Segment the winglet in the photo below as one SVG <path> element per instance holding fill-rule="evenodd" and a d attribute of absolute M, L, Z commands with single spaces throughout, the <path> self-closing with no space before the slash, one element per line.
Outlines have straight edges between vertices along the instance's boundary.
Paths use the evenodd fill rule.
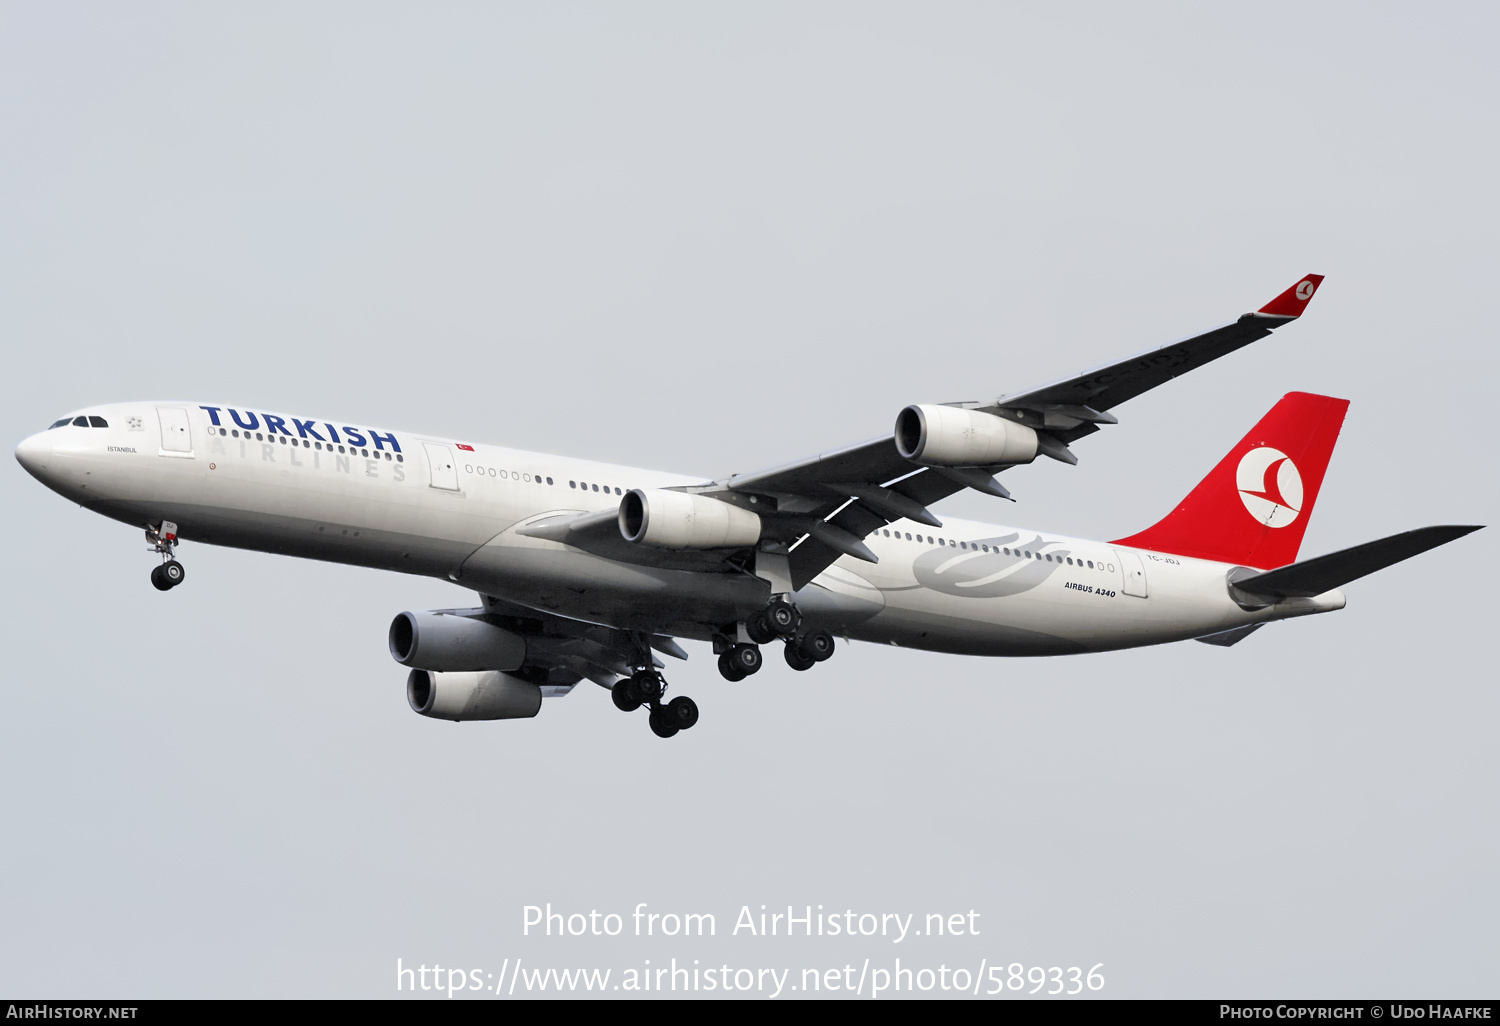
<path fill-rule="evenodd" d="M 1301 316 L 1310 300 L 1325 278 L 1321 274 L 1308 274 L 1297 283 L 1257 311 L 1258 315 L 1286 318 L 1296 318 Z"/>

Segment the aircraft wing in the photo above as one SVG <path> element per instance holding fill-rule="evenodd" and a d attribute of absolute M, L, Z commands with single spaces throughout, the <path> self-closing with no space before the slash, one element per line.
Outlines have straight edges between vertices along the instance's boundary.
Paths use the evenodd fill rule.
<path fill-rule="evenodd" d="M 543 687 L 544 697 L 565 695 L 580 678 L 591 680 L 607 688 L 612 687 L 618 678 L 629 676 L 640 663 L 642 654 L 653 650 L 678 659 L 687 659 L 688 655 L 672 638 L 662 635 L 641 634 L 584 622 L 512 603 L 502 598 L 484 594 L 482 608 L 442 610 L 447 613 L 479 619 L 526 637 L 528 651 L 545 670 L 545 677 L 534 681 Z M 664 665 L 652 654 L 649 659 L 657 669 Z"/>
<path fill-rule="evenodd" d="M 1048 431 L 1066 442 L 1098 430 L 1099 425 L 1115 423 L 1115 418 L 1099 415 L 1155 387 L 1269 335 L 1276 328 L 1300 317 L 1325 276 L 1309 274 L 1263 307 L 1221 327 L 1024 392 L 1003 396 L 988 404 L 978 404 L 974 407 L 991 412 L 1013 409 L 1040 419 Z M 1037 427 L 1037 420 L 1026 421 Z"/>
<path fill-rule="evenodd" d="M 937 527 L 942 525 L 925 507 L 966 487 L 1009 499 L 1009 493 L 993 476 L 1007 467 L 923 468 L 900 456 L 891 434 L 786 464 L 689 489 L 744 506 L 753 496 L 764 525 L 763 540 L 787 545 L 793 588 L 800 587 L 845 554 L 872 561 L 876 560 L 861 540 L 872 531 L 903 518 Z M 1266 305 L 1213 330 L 1026 391 L 1004 395 L 987 402 L 960 402 L 945 405 L 986 412 L 1036 429 L 1039 453 L 1067 463 L 1077 463 L 1069 444 L 1117 420 L 1107 411 L 1163 383 L 1250 344 L 1301 316 L 1324 276 L 1309 273 Z"/>

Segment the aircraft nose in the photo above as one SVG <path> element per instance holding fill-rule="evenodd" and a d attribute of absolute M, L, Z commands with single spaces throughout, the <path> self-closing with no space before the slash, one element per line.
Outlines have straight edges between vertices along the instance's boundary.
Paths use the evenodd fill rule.
<path fill-rule="evenodd" d="M 15 452 L 18 462 L 35 477 L 41 478 L 47 467 L 52 451 L 52 440 L 45 431 L 22 440 L 17 446 Z"/>

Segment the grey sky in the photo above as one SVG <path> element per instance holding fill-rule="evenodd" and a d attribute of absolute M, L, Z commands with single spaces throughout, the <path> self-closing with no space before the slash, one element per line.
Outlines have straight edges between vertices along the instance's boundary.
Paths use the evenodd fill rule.
<path fill-rule="evenodd" d="M 0 326 L 8 367 L 0 435 L 14 442 L 85 403 L 146 398 L 216 399 L 710 476 L 752 469 L 885 431 L 905 403 L 992 397 L 1217 324 L 1267 300 L 1309 271 L 1329 275 L 1304 322 L 1119 409 L 1121 424 L 1079 444 L 1080 466 L 1038 465 L 1006 476 L 1019 504 L 959 496 L 938 511 L 1109 539 L 1163 515 L 1286 390 L 1326 391 L 1353 403 L 1302 552 L 1312 555 L 1425 524 L 1495 521 L 1493 432 L 1497 15 L 1483 4 L 1006 5 L 988 4 L 4 4 L 0 9 Z M 736 686 L 720 680 L 704 645 L 669 680 L 703 708 L 698 729 L 663 743 L 587 683 L 530 722 L 450 725 L 413 716 L 383 638 L 393 613 L 469 601 L 445 583 L 189 545 L 185 588 L 157 595 L 140 532 L 68 505 L 7 464 L 2 635 L 12 658 L 0 728 L 6 838 L 0 857 L 0 992 L 41 996 L 389 996 L 396 960 L 497 971 L 502 959 L 621 968 L 672 959 L 798 969 L 901 957 L 907 965 L 1103 965 L 1111 996 L 1494 996 L 1497 983 L 1497 700 L 1486 638 L 1494 620 L 1494 528 L 1351 587 L 1345 612 L 1272 626 L 1228 651 L 1195 644 L 1055 660 L 980 660 L 853 646 L 805 676 L 778 665 Z M 725 937 L 741 904 L 911 913 L 981 911 L 980 937 L 889 943 Z M 567 911 L 700 910 L 720 917 L 713 941 L 522 939 L 521 906 L 549 902 Z"/>

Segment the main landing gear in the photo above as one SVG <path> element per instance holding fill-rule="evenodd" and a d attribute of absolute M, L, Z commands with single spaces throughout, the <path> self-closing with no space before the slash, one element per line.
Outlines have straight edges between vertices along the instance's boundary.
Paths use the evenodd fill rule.
<path fill-rule="evenodd" d="M 745 623 L 745 634 L 751 643 L 726 643 L 719 654 L 718 665 L 721 675 L 730 682 L 737 682 L 758 671 L 763 663 L 758 646 L 780 639 L 785 642 L 785 662 L 795 670 L 804 671 L 832 656 L 835 648 L 834 638 L 826 631 L 819 629 L 802 630 L 802 615 L 786 595 L 779 595 L 774 597 L 765 610 L 755 615 Z"/>
<path fill-rule="evenodd" d="M 786 640 L 784 653 L 787 664 L 794 670 L 803 671 L 810 669 L 817 663 L 825 661 L 832 656 L 835 648 L 834 638 L 825 630 L 811 630 L 796 638 Z"/>
<path fill-rule="evenodd" d="M 173 558 L 173 551 L 178 542 L 176 534 L 177 527 L 175 523 L 165 521 L 158 527 L 148 526 L 145 531 L 146 539 L 150 544 L 150 551 L 161 554 L 163 562 L 150 573 L 151 582 L 158 591 L 167 591 L 179 585 L 185 578 L 185 571 L 182 565 Z"/>
<path fill-rule="evenodd" d="M 662 738 L 670 738 L 682 730 L 691 729 L 699 720 L 699 711 L 695 702 L 687 696 L 678 696 L 663 704 L 662 699 L 667 686 L 661 675 L 653 668 L 646 668 L 616 682 L 611 690 L 611 696 L 617 708 L 625 712 L 633 712 L 645 705 L 650 706 L 649 725 L 654 734 Z"/>
<path fill-rule="evenodd" d="M 754 644 L 733 644 L 720 653 L 718 660 L 718 669 L 722 676 L 730 682 L 738 682 L 760 670 L 763 662 L 759 647 Z"/>

